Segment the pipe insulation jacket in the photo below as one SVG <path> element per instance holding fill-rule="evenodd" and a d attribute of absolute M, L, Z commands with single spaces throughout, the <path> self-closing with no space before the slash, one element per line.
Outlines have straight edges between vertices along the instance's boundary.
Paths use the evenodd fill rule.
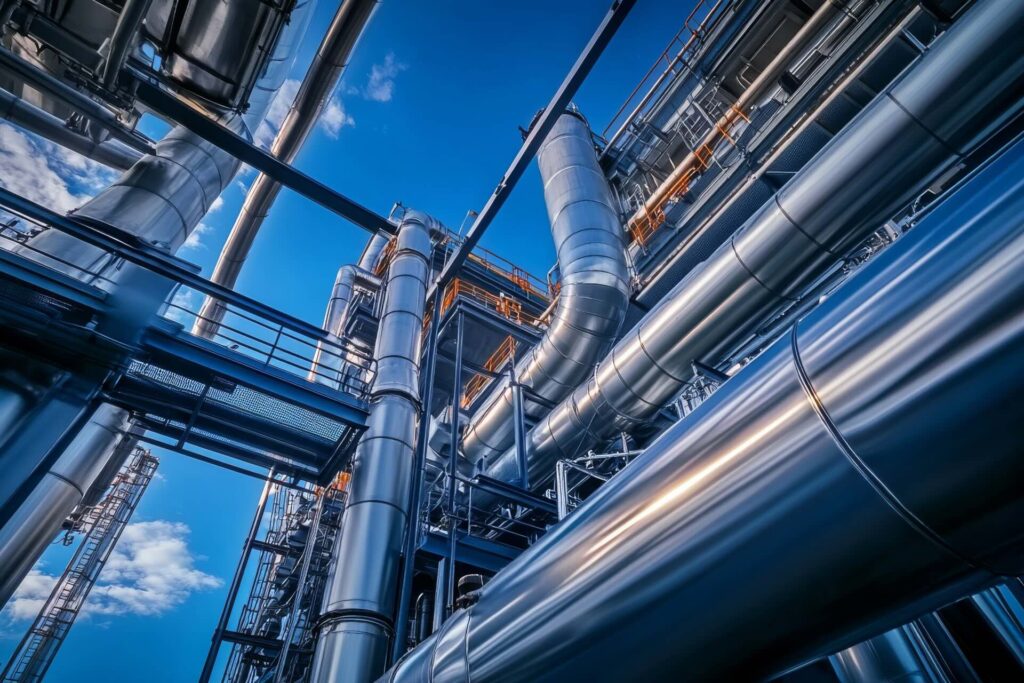
<path fill-rule="evenodd" d="M 432 232 L 440 227 L 433 219 L 410 209 L 399 226 L 395 254 L 387 270 L 383 309 L 373 356 L 378 368 L 372 387 L 368 427 L 355 451 L 351 484 L 343 519 L 343 532 L 335 550 L 335 568 L 325 591 L 319 633 L 310 680 L 316 683 L 343 681 L 355 683 L 372 681 L 385 670 L 403 540 L 408 524 L 408 504 L 413 472 L 416 423 L 419 410 L 419 364 Z"/>
<path fill-rule="evenodd" d="M 1024 459 L 1019 448 L 1024 405 L 1024 147 L 1020 142 L 964 185 L 914 229 L 849 280 L 834 295 L 659 439 L 572 514 L 485 584 L 475 605 L 458 612 L 381 680 L 389 683 L 623 681 L 700 681 L 761 680 L 863 641 L 1024 570 Z"/>
<path fill-rule="evenodd" d="M 569 112 L 560 117 L 540 148 L 537 159 L 561 277 L 561 287 L 551 323 L 540 341 L 516 363 L 515 378 L 524 388 L 523 412 L 527 421 L 540 419 L 552 403 L 562 400 L 593 371 L 593 367 L 615 341 L 625 316 L 630 292 L 623 232 L 611 190 L 599 165 L 589 127 L 579 115 Z M 462 441 L 462 453 L 472 462 L 500 454 L 514 444 L 514 396 L 508 377 L 503 377 L 487 401 L 471 418 Z M 540 396 L 541 402 L 530 400 L 530 394 Z"/>
<path fill-rule="evenodd" d="M 764 318 L 802 290 L 903 207 L 942 172 L 1019 111 L 1024 90 L 1024 51 L 1015 48 L 1024 27 L 1024 3 L 1007 0 L 987 0 L 972 7 L 899 79 L 878 97 L 697 269 L 681 281 L 643 319 L 618 342 L 587 381 L 547 415 L 528 435 L 528 465 L 531 487 L 543 487 L 552 477 L 556 460 L 575 457 L 615 435 L 647 421 L 678 394 L 690 377 L 692 361 L 712 363 L 751 333 Z M 512 448 L 489 465 L 486 474 L 509 482 L 517 479 L 517 461 Z"/>

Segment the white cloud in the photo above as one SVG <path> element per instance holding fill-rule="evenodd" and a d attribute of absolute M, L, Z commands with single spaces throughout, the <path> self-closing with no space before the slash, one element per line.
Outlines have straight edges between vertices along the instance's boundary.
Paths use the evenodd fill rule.
<path fill-rule="evenodd" d="M 223 581 L 195 568 L 195 559 L 188 547 L 187 538 L 190 531 L 186 524 L 164 521 L 132 523 L 127 526 L 91 593 L 83 610 L 84 616 L 107 615 L 159 615 L 172 610 L 182 604 L 195 592 L 217 588 Z M 34 568 L 15 593 L 4 611 L 10 621 L 33 619 L 49 595 L 57 578 Z"/>
<path fill-rule="evenodd" d="M 395 85 L 395 78 L 399 73 L 407 68 L 405 64 L 398 62 L 394 53 L 388 52 L 383 62 L 372 66 L 367 85 L 362 92 L 363 96 L 370 100 L 380 102 L 387 102 L 392 99 Z"/>
<path fill-rule="evenodd" d="M 7 189 L 58 212 L 65 212 L 79 206 L 101 189 L 111 184 L 117 178 L 117 173 L 103 165 L 44 139 L 5 123 L 0 123 L 0 180 Z"/>
<path fill-rule="evenodd" d="M 181 248 L 182 251 L 198 251 L 207 247 L 203 241 L 203 237 L 212 231 L 212 227 L 206 223 L 200 222 L 187 237 Z M 211 208 L 211 212 L 215 210 Z"/>
<path fill-rule="evenodd" d="M 208 215 L 216 212 L 220 210 L 223 206 L 224 202 L 222 196 L 216 197 L 209 210 Z"/>
<path fill-rule="evenodd" d="M 355 119 L 345 112 L 343 104 L 339 98 L 336 97 L 331 99 L 320 118 L 320 123 L 329 137 L 336 139 L 343 127 L 355 125 Z"/>
<path fill-rule="evenodd" d="M 37 568 L 33 568 L 20 585 L 4 610 L 10 619 L 17 621 L 34 618 L 42 607 L 57 581 L 58 577 L 42 573 Z"/>

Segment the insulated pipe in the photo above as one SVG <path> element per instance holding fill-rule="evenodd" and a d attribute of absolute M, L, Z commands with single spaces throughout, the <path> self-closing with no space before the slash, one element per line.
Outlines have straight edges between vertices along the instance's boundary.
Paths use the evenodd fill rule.
<path fill-rule="evenodd" d="M 272 145 L 270 152 L 274 157 L 286 163 L 292 162 L 308 136 L 335 88 L 355 46 L 380 0 L 342 0 Z M 261 172 L 252 184 L 211 276 L 211 281 L 229 288 L 233 288 L 257 234 L 282 186 Z M 194 326 L 193 334 L 208 338 L 215 336 L 226 311 L 223 302 L 207 297 Z"/>
<path fill-rule="evenodd" d="M 122 171 L 130 167 L 142 157 L 142 153 L 117 140 L 98 142 L 69 128 L 65 122 L 40 108 L 5 90 L 0 89 L 0 116 L 22 128 L 52 141 L 85 157 Z"/>
<path fill-rule="evenodd" d="M 640 223 L 652 221 L 660 222 L 661 210 L 665 203 L 680 191 L 680 186 L 694 169 L 706 167 L 706 158 L 703 162 L 697 153 L 712 148 L 729 135 L 733 125 L 742 118 L 747 116 L 746 110 L 777 85 L 778 80 L 811 42 L 820 35 L 823 29 L 838 16 L 844 25 L 856 21 L 856 16 L 844 0 L 824 0 L 815 12 L 763 70 L 708 132 L 703 140 L 692 148 L 697 152 L 692 152 L 683 159 L 666 179 L 634 214 L 628 221 L 630 228 Z"/>
<path fill-rule="evenodd" d="M 535 427 L 529 435 L 529 480 L 536 489 L 551 479 L 556 459 L 576 457 L 595 445 L 650 418 L 682 389 L 694 360 L 711 363 L 753 331 L 770 312 L 791 299 L 914 197 L 938 174 L 1017 111 L 1024 82 L 1024 52 L 1015 48 L 1024 26 L 1024 3 L 1007 0 L 989 0 L 976 4 L 949 29 L 908 73 L 875 100 L 695 271 L 679 283 L 612 350 L 591 377 Z M 487 475 L 510 482 L 517 477 L 515 455 L 510 449 L 487 469 Z"/>
<path fill-rule="evenodd" d="M 62 523 L 98 480 L 115 451 L 118 440 L 126 426 L 126 413 L 105 403 L 98 408 L 91 419 L 6 524 L 0 531 L 0 605 L 5 604 L 57 533 Z"/>
<path fill-rule="evenodd" d="M 414 211 L 407 211 L 399 228 L 395 255 L 388 269 L 383 310 L 374 352 L 378 370 L 372 388 L 368 427 L 354 455 L 351 485 L 343 518 L 344 531 L 336 547 L 334 568 L 325 596 L 310 680 L 316 683 L 339 681 L 358 683 L 370 682 L 384 671 L 392 622 L 403 536 L 408 525 L 408 503 L 413 471 L 416 420 L 419 413 L 419 360 L 432 231 L 438 226 L 431 218 Z"/>
<path fill-rule="evenodd" d="M 1024 460 L 1020 448 L 1024 404 L 1024 151 L 1019 143 L 838 290 L 831 298 L 667 432 L 565 520 L 490 580 L 474 606 L 460 612 L 381 680 L 393 683 L 423 682 L 700 681 L 762 680 L 854 644 L 997 582 L 998 576 L 1024 573 Z"/>
<path fill-rule="evenodd" d="M 593 371 L 593 364 L 605 354 L 615 339 L 625 316 L 630 292 L 622 228 L 610 187 L 598 164 L 589 126 L 579 115 L 569 112 L 560 117 L 541 146 L 537 157 L 561 276 L 561 289 L 549 327 L 540 341 L 516 364 L 515 377 L 527 391 L 523 407 L 527 420 L 539 419 L 548 409 L 544 406 L 562 400 Z M 514 444 L 514 395 L 507 376 L 470 420 L 462 444 L 463 453 L 472 463 L 499 454 Z M 541 397 L 542 402 L 529 400 L 530 394 Z"/>
<path fill-rule="evenodd" d="M 178 126 L 157 143 L 153 153 L 143 157 L 111 185 L 74 212 L 79 219 L 124 231 L 173 254 L 185 241 L 239 168 L 239 161 L 184 127 Z M 32 250 L 21 250 L 26 257 L 47 262 L 55 268 L 84 279 L 91 279 L 94 273 L 106 269 L 113 261 L 112 255 L 102 249 L 84 243 L 58 230 L 47 230 L 31 240 Z M 234 117 L 227 123 L 237 130 L 242 130 L 240 118 Z M 59 256 L 65 263 L 49 260 L 44 254 Z"/>
<path fill-rule="evenodd" d="M 347 312 L 351 299 L 358 267 L 346 264 L 339 269 L 333 286 L 331 296 L 326 307 L 323 328 L 336 344 L 340 344 Z M 337 347 L 328 348 L 318 342 L 315 352 L 312 367 L 306 379 L 322 384 L 338 387 L 344 363 L 344 358 Z"/>

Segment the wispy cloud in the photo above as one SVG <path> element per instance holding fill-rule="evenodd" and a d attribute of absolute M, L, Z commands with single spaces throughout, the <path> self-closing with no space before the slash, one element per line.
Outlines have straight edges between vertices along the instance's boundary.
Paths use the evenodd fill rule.
<path fill-rule="evenodd" d="M 336 140 L 342 128 L 355 125 L 355 120 L 345 110 L 342 102 L 339 97 L 334 97 L 330 101 L 320 117 L 320 123 L 327 135 Z"/>
<path fill-rule="evenodd" d="M 399 62 L 393 52 L 387 52 L 383 62 L 374 64 L 371 68 L 367 84 L 360 93 L 367 99 L 379 102 L 388 102 L 394 97 L 395 79 L 400 72 L 407 69 L 407 65 Z"/>
<path fill-rule="evenodd" d="M 102 572 L 85 605 L 82 615 L 161 615 L 181 605 L 194 593 L 219 587 L 223 583 L 220 579 L 205 573 L 195 567 L 196 558 L 189 549 L 187 539 L 190 532 L 188 525 L 160 520 L 128 525 Z M 58 577 L 35 568 L 25 579 L 3 611 L 9 621 L 20 621 L 34 618 L 48 597 Z"/>

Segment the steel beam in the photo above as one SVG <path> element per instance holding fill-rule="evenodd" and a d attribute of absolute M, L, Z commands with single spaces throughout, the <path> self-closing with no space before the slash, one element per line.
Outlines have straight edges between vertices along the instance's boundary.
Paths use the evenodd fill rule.
<path fill-rule="evenodd" d="M 138 86 L 136 93 L 139 100 L 159 114 L 176 122 L 245 163 L 250 165 L 282 185 L 319 204 L 373 234 L 380 231 L 394 235 L 397 228 L 384 217 L 348 198 L 273 156 L 191 106 L 160 86 L 152 76 L 131 65 L 126 70 L 135 78 Z"/>
<path fill-rule="evenodd" d="M 470 253 L 477 245 L 531 162 L 547 135 L 566 108 L 635 3 L 635 0 L 615 0 L 612 4 L 604 18 L 550 101 L 532 127 L 513 161 L 469 230 L 463 242 L 442 270 L 435 286 L 443 287 L 461 267 Z"/>

